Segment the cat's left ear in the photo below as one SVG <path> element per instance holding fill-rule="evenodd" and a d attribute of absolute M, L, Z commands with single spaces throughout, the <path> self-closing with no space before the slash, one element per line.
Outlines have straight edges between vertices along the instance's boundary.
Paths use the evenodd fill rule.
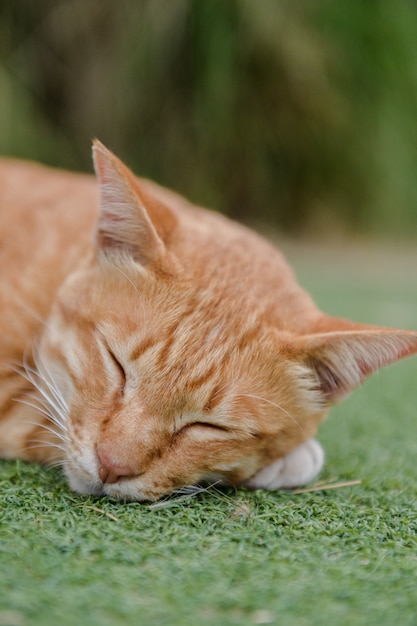
<path fill-rule="evenodd" d="M 99 187 L 99 213 L 96 231 L 96 242 L 99 249 L 107 253 L 118 252 L 130 256 L 137 262 L 146 266 L 157 266 L 161 264 L 165 253 L 165 246 L 151 220 L 138 191 L 138 184 L 132 172 L 110 151 L 96 139 L 93 143 L 93 160 Z"/>
<path fill-rule="evenodd" d="M 321 401 L 326 405 L 337 403 L 357 387 L 363 383 L 366 378 L 377 370 L 412 354 L 417 354 L 417 332 L 396 330 L 376 329 L 372 330 L 342 331 L 319 333 L 305 336 L 297 340 L 297 359 L 302 362 L 310 368 L 316 381 L 316 389 L 321 395 Z"/>

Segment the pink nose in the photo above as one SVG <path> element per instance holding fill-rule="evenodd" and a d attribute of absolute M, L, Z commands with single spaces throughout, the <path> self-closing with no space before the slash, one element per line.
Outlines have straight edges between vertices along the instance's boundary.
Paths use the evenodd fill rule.
<path fill-rule="evenodd" d="M 119 481 L 120 478 L 125 478 L 134 476 L 134 471 L 128 466 L 118 464 L 106 450 L 102 444 L 97 445 L 97 452 L 99 464 L 99 477 L 102 482 L 108 484 L 113 484 Z"/>

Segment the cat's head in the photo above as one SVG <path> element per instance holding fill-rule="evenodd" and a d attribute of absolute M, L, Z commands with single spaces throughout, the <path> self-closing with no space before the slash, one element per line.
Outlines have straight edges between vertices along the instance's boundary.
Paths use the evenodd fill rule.
<path fill-rule="evenodd" d="M 190 484 L 221 479 L 234 485 L 242 482 L 313 435 L 329 405 L 340 399 L 375 369 L 417 350 L 417 334 L 396 331 L 348 331 L 326 326 L 326 316 L 316 318 L 321 331 L 296 335 L 262 322 L 263 307 L 246 288 L 238 292 L 239 266 L 233 272 L 222 270 L 223 258 L 212 258 L 213 273 L 199 272 L 199 259 L 192 263 L 180 251 L 188 246 L 184 226 L 178 224 L 178 216 L 143 188 L 124 165 L 98 142 L 94 145 L 94 158 L 100 193 L 99 212 L 94 251 L 78 271 L 71 275 L 61 288 L 39 347 L 38 365 L 56 417 L 65 470 L 70 484 L 76 491 L 137 500 L 155 499 Z M 206 249 L 201 257 L 210 259 Z M 221 238 L 221 232 L 210 234 Z"/>

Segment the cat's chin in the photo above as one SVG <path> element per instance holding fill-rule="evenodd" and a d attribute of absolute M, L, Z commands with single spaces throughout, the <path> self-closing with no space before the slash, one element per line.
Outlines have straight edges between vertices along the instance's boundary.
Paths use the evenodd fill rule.
<path fill-rule="evenodd" d="M 74 474 L 70 475 L 67 473 L 68 484 L 73 491 L 81 495 L 87 495 L 101 497 L 106 497 L 117 500 L 128 501 L 155 501 L 165 494 L 161 494 L 157 496 L 145 495 L 139 489 L 135 489 L 123 483 L 111 485 L 91 482 L 81 479 Z"/>
<path fill-rule="evenodd" d="M 75 476 L 67 474 L 68 483 L 71 489 L 75 492 L 81 495 L 85 495 L 102 496 L 106 495 L 102 485 L 96 484 L 91 483 L 89 484 Z"/>

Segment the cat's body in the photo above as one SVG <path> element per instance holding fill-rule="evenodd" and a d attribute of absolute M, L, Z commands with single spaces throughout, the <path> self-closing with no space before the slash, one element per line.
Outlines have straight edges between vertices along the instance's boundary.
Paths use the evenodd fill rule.
<path fill-rule="evenodd" d="M 417 351 L 417 333 L 369 328 L 323 315 L 299 286 L 281 254 L 256 234 L 218 215 L 193 206 L 179 196 L 148 181 L 139 181 L 99 143 L 95 145 L 95 161 L 101 200 L 93 177 L 51 170 L 34 164 L 6 161 L 0 164 L 0 453 L 1 457 L 63 463 L 70 485 L 78 491 L 138 499 L 154 499 L 189 484 L 211 479 L 265 487 L 295 486 L 313 478 L 324 462 L 320 446 L 311 439 L 329 406 L 351 390 L 375 369 Z"/>

